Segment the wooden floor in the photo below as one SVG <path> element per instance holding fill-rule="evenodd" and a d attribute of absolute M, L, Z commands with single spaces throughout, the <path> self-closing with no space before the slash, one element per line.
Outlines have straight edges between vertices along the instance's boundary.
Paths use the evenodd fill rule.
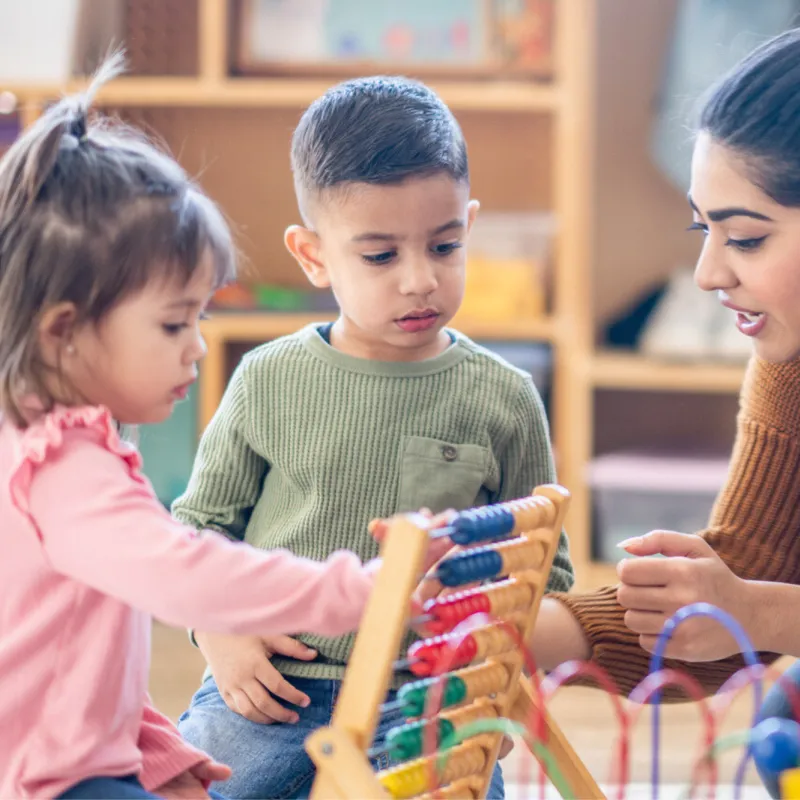
<path fill-rule="evenodd" d="M 555 700 L 551 707 L 552 713 L 592 773 L 601 783 L 609 779 L 612 760 L 612 751 L 618 732 L 610 700 L 597 690 L 567 687 Z M 151 692 L 156 706 L 174 719 L 184 710 L 199 682 L 204 665 L 202 657 L 189 643 L 185 632 L 156 625 L 154 629 Z M 662 711 L 661 775 L 672 784 L 683 784 L 690 775 L 692 764 L 702 750 L 702 728 L 697 707 L 683 706 L 666 706 Z M 644 710 L 633 737 L 631 762 L 633 782 L 644 783 L 649 780 L 651 764 L 650 745 L 650 710 Z M 513 784 L 538 775 L 519 745 L 504 763 L 504 770 L 508 783 Z M 753 711 L 752 696 L 748 694 L 735 701 L 722 731 L 731 733 L 748 727 Z M 720 760 L 720 781 L 732 782 L 741 752 L 738 748 Z M 758 782 L 751 768 L 746 775 L 753 788 L 747 793 L 750 798 Z M 539 796 L 531 789 L 529 797 Z M 512 790 L 509 795 L 522 796 Z M 734 796 L 723 792 L 720 796 Z"/>

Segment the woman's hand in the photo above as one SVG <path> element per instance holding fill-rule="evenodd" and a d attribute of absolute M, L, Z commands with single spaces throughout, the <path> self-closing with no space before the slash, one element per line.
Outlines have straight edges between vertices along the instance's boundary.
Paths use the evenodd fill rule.
<path fill-rule="evenodd" d="M 638 635 L 641 647 L 653 653 L 660 633 L 666 621 L 680 608 L 698 602 L 709 603 L 727 612 L 749 631 L 751 619 L 748 582 L 736 576 L 720 558 L 705 540 L 694 534 L 655 531 L 641 537 L 627 540 L 619 545 L 629 553 L 640 557 L 661 554 L 668 558 L 639 558 L 621 561 L 617 569 L 621 582 L 617 594 L 620 605 L 626 609 L 625 624 Z M 711 661 L 721 659 L 740 652 L 740 648 L 725 626 L 709 617 L 694 617 L 678 625 L 664 652 L 666 657 L 687 661 Z"/>

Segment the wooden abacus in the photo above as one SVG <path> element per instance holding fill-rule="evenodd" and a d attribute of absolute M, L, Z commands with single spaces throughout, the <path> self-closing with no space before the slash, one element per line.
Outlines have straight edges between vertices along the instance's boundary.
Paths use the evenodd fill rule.
<path fill-rule="evenodd" d="M 398 704 L 410 722 L 389 732 L 386 741 L 394 756 L 411 760 L 377 773 L 373 771 L 369 756 L 382 704 L 390 685 L 394 663 L 410 621 L 410 598 L 418 584 L 431 530 L 418 515 L 402 515 L 391 520 L 382 547 L 383 563 L 361 625 L 330 726 L 318 730 L 307 739 L 306 748 L 317 769 L 311 800 L 389 798 L 485 798 L 503 739 L 503 732 L 480 732 L 449 748 L 445 757 L 422 755 L 426 726 L 435 723 L 440 733 L 454 730 L 477 719 L 492 718 L 527 721 L 538 707 L 537 695 L 528 676 L 523 675 L 524 653 L 516 644 L 530 639 L 557 548 L 570 497 L 564 488 L 550 485 L 537 488 L 528 498 L 462 512 L 446 529 L 453 541 L 466 549 L 441 562 L 436 575 L 447 588 L 494 580 L 473 589 L 429 601 L 425 608 L 429 627 L 440 635 L 413 643 L 408 652 L 411 671 L 421 677 L 437 672 L 443 653 L 457 670 L 404 685 L 398 693 Z M 546 710 L 539 707 L 550 762 L 526 741 L 548 776 L 555 764 L 565 787 L 573 796 L 590 799 L 605 797 Z M 433 720 L 421 720 L 426 696 L 440 680 L 441 707 L 448 709 Z M 489 616 L 466 632 L 453 629 L 480 612 Z M 429 778 L 438 774 L 438 786 L 432 786 Z"/>

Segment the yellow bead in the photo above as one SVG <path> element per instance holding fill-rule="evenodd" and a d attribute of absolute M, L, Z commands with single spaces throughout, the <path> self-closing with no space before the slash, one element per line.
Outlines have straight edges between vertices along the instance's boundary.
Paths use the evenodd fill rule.
<path fill-rule="evenodd" d="M 410 798 L 422 794 L 428 790 L 429 784 L 429 769 L 425 761 L 418 761 L 386 772 L 378 776 L 381 783 L 394 798 Z"/>
<path fill-rule="evenodd" d="M 781 795 L 782 800 L 800 800 L 800 769 L 796 768 L 781 772 L 780 779 Z"/>

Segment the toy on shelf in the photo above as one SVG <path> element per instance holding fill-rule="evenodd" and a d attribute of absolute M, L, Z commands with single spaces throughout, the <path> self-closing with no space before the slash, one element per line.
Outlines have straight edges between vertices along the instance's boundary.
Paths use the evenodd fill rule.
<path fill-rule="evenodd" d="M 552 42 L 554 26 L 554 0 L 496 0 L 492 5 L 491 10 L 495 17 L 495 25 L 501 62 L 512 66 L 522 74 L 526 68 L 543 70 L 546 64 L 550 63 L 552 56 Z"/>
<path fill-rule="evenodd" d="M 541 318 L 547 313 L 552 249 L 556 227 L 554 214 L 543 212 L 487 212 L 479 215 L 470 234 L 469 250 L 464 297 L 459 312 L 459 319 L 479 322 L 486 321 L 502 322 L 511 319 L 530 319 Z"/>
<path fill-rule="evenodd" d="M 234 282 L 217 290 L 213 296 L 210 308 L 217 311 L 252 312 L 281 312 L 290 313 L 335 311 L 337 307 L 335 299 L 330 291 L 312 291 L 264 283 L 247 284 Z"/>
<path fill-rule="evenodd" d="M 553 71 L 552 56 L 554 28 L 553 0 L 405 0 L 401 2 L 365 3 L 361 0 L 242 0 L 233 58 L 235 70 L 242 74 L 270 75 L 301 71 L 321 75 L 380 72 L 455 77 L 495 78 L 500 76 L 549 79 Z"/>
<path fill-rule="evenodd" d="M 542 798 L 547 777 L 563 798 L 599 799 L 606 796 L 547 711 L 547 704 L 561 686 L 578 676 L 590 677 L 609 693 L 620 725 L 610 783 L 622 799 L 629 779 L 629 734 L 645 704 L 654 704 L 652 777 L 653 797 L 658 798 L 659 772 L 658 701 L 666 687 L 678 687 L 697 702 L 704 725 L 701 754 L 695 765 L 690 790 L 706 783 L 714 795 L 717 755 L 735 746 L 745 746 L 736 781 L 740 787 L 749 758 L 781 775 L 783 798 L 800 800 L 800 726 L 794 720 L 754 720 L 751 729 L 719 738 L 714 733 L 735 694 L 753 684 L 756 710 L 760 707 L 762 682 L 772 671 L 760 664 L 741 627 L 721 610 L 701 603 L 681 609 L 667 622 L 651 662 L 651 671 L 626 700 L 620 697 L 612 679 L 594 663 L 566 662 L 540 681 L 534 661 L 525 644 L 531 634 L 552 565 L 570 496 L 561 486 L 539 486 L 529 498 L 461 512 L 445 528 L 435 529 L 419 515 L 402 515 L 390 520 L 382 546 L 384 564 L 362 621 L 331 725 L 312 733 L 305 746 L 317 769 L 311 798 L 485 798 L 504 735 L 519 735 L 539 763 Z M 692 676 L 661 667 L 664 649 L 676 626 L 694 616 L 710 616 L 729 628 L 744 655 L 748 666 L 733 676 L 710 701 Z M 417 584 L 429 537 L 448 535 L 462 550 L 439 563 L 435 575 L 446 588 L 473 587 L 428 601 L 422 614 L 410 619 L 409 600 Z M 407 721 L 389 731 L 379 747 L 373 747 L 374 736 L 393 673 L 400 666 L 419 678 L 402 686 L 390 710 L 400 710 Z M 395 662 L 409 624 L 431 635 L 412 644 L 404 660 Z M 388 755 L 395 765 L 375 773 L 370 758 L 380 752 Z M 795 709 L 800 712 L 800 701 L 792 684 L 785 687 Z"/>

